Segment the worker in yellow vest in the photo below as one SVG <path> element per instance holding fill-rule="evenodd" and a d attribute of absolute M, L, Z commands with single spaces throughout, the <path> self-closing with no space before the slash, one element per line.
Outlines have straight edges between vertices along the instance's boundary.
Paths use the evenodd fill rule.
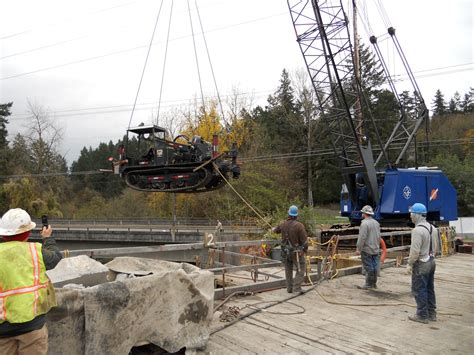
<path fill-rule="evenodd" d="M 50 226 L 43 227 L 41 234 L 43 244 L 27 242 L 31 232 L 36 226 L 27 212 L 18 208 L 10 210 L 3 215 L 0 224 L 0 237 L 4 238 L 0 245 L 0 355 L 6 354 L 11 355 L 16 354 L 21 355 L 32 354 L 39 355 L 46 354 L 48 347 L 48 335 L 46 325 L 46 313 L 57 304 L 53 286 L 46 274 L 46 270 L 54 268 L 62 258 L 54 240 L 51 236 L 52 230 Z"/>

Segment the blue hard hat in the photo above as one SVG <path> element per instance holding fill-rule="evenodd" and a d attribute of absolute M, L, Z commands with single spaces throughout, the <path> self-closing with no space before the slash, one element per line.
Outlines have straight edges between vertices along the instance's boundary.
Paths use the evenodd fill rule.
<path fill-rule="evenodd" d="M 294 205 L 290 206 L 290 207 L 288 211 L 288 215 L 294 217 L 298 216 L 298 207 Z"/>
<path fill-rule="evenodd" d="M 427 214 L 427 209 L 425 205 L 421 203 L 416 203 L 409 208 L 409 212 L 419 214 Z"/>

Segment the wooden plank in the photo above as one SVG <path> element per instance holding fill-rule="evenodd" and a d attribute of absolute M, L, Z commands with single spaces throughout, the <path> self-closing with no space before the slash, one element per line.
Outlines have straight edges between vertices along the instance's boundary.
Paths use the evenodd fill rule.
<path fill-rule="evenodd" d="M 340 305 L 327 304 L 314 290 L 290 300 L 306 309 L 304 315 L 283 315 L 273 314 L 271 310 L 282 313 L 294 311 L 294 305 L 284 303 L 252 315 L 247 319 L 218 332 L 221 340 L 231 331 L 233 342 L 237 341 L 240 333 L 243 342 L 247 335 L 250 339 L 271 338 L 272 350 L 264 340 L 261 349 L 252 344 L 251 351 L 261 353 L 280 353 L 284 351 L 296 353 L 311 353 L 306 347 L 314 346 L 314 352 L 340 352 L 363 353 L 397 352 L 404 353 L 470 353 L 474 345 L 473 333 L 474 329 L 474 286 L 470 284 L 474 257 L 454 256 L 437 260 L 435 287 L 439 309 L 438 322 L 431 322 L 427 325 L 409 321 L 406 316 L 415 312 L 415 308 L 407 305 L 387 306 L 376 306 L 382 303 L 403 303 L 414 305 L 414 300 L 410 293 L 411 279 L 405 272 L 405 268 L 390 268 L 382 270 L 378 290 L 368 291 L 356 289 L 355 285 L 362 283 L 365 278 L 359 274 L 333 279 L 318 286 L 317 290 L 329 300 L 345 303 Z M 241 307 L 258 302 L 280 301 L 288 296 L 283 289 L 259 294 L 249 298 L 241 298 L 229 301 L 229 305 L 237 305 Z M 445 315 L 443 313 L 460 313 L 463 316 Z M 371 306 L 353 305 L 363 303 Z M 214 333 L 209 342 L 213 343 Z M 241 353 L 248 353 L 243 348 Z"/>

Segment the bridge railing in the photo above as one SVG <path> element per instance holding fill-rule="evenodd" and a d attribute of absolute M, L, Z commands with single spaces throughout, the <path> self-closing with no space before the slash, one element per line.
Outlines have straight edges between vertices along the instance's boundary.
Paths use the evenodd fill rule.
<path fill-rule="evenodd" d="M 214 227 L 218 224 L 218 219 L 192 218 L 178 219 L 173 222 L 173 219 L 153 218 L 90 218 L 73 219 L 67 218 L 49 217 L 49 224 L 53 225 L 72 226 L 84 225 L 93 226 L 99 225 L 102 226 L 107 225 L 111 226 L 134 225 L 147 225 L 186 226 L 207 226 Z M 223 227 L 229 226 L 236 227 L 257 227 L 256 221 L 243 219 L 241 220 L 219 220 Z M 37 225 L 41 225 L 41 219 L 34 219 Z"/>

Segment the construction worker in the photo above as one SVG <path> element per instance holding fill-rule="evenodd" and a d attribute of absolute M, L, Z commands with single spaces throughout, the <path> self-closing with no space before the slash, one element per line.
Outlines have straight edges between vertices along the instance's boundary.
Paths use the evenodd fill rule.
<path fill-rule="evenodd" d="M 48 335 L 46 325 L 46 313 L 53 307 L 57 305 L 53 286 L 46 274 L 45 270 L 54 268 L 62 258 L 54 240 L 51 238 L 52 230 L 50 226 L 44 227 L 41 232 L 43 244 L 27 242 L 31 232 L 37 225 L 31 221 L 30 215 L 22 209 L 16 208 L 8 211 L 4 214 L 0 222 L 0 236 L 4 239 L 0 246 L 0 354 L 5 355 L 20 354 L 46 354 L 48 347 Z"/>
<path fill-rule="evenodd" d="M 291 205 L 288 211 L 288 219 L 273 229 L 273 232 L 282 234 L 281 245 L 282 260 L 285 265 L 285 272 L 287 288 L 287 293 L 301 293 L 302 289 L 301 286 L 304 278 L 305 266 L 305 254 L 308 248 L 307 239 L 307 233 L 303 224 L 298 221 L 297 222 L 298 210 L 297 206 Z M 296 274 L 293 280 L 293 269 L 296 268 Z"/>
<path fill-rule="evenodd" d="M 357 254 L 360 254 L 363 266 L 365 270 L 365 284 L 357 287 L 361 289 L 372 289 L 377 287 L 377 276 L 379 264 L 380 244 L 380 224 L 372 217 L 374 214 L 372 207 L 366 204 L 361 210 L 363 217 L 359 230 L 359 232 L 356 249 Z"/>
<path fill-rule="evenodd" d="M 410 209 L 410 217 L 415 226 L 411 233 L 411 243 L 407 269 L 407 273 L 412 275 L 412 293 L 416 301 L 417 307 L 416 314 L 408 317 L 410 320 L 427 324 L 429 321 L 436 321 L 436 300 L 434 288 L 434 275 L 436 267 L 434 256 L 438 249 L 438 229 L 426 221 L 427 210 L 425 205 L 416 202 Z"/>

